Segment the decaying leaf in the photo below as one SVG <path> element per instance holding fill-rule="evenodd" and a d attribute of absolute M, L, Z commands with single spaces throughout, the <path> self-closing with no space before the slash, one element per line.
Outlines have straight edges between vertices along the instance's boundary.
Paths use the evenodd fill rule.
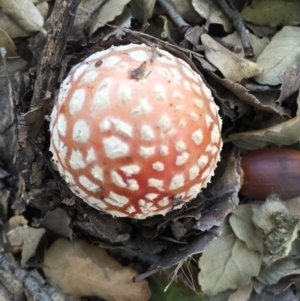
<path fill-rule="evenodd" d="M 220 8 L 217 4 L 215 0 L 208 1 L 206 0 L 192 0 L 192 4 L 194 8 L 199 14 L 202 18 L 206 19 L 210 24 L 219 24 L 223 26 L 225 31 L 225 32 L 229 32 L 231 29 L 232 25 L 231 23 L 224 14 Z"/>
<path fill-rule="evenodd" d="M 229 221 L 231 227 L 236 236 L 242 241 L 246 243 L 247 247 L 251 250 L 257 251 L 261 254 L 263 254 L 263 242 L 261 238 L 258 233 L 258 230 L 252 220 L 252 204 L 243 204 L 238 206 L 237 206 L 230 216 Z"/>
<path fill-rule="evenodd" d="M 132 277 L 137 273 L 131 268 L 122 266 L 121 264 L 107 254 L 105 250 L 91 245 L 84 241 L 80 241 L 72 242 L 65 239 L 59 239 L 53 243 L 46 253 L 44 260 L 44 272 L 48 279 L 51 285 L 59 285 L 63 292 L 76 297 L 89 296 L 96 296 L 104 299 L 108 301 L 141 301 L 150 299 L 150 291 L 146 281 L 141 281 L 137 283 L 132 283 Z"/>
<path fill-rule="evenodd" d="M 244 86 L 238 83 L 236 83 L 228 79 L 225 79 L 221 78 L 216 74 L 212 72 L 209 72 L 210 76 L 212 77 L 219 83 L 230 91 L 240 99 L 249 105 L 254 107 L 260 110 L 274 114 L 284 115 L 284 112 L 282 107 L 276 105 L 275 103 L 275 99 L 274 97 L 272 102 L 271 100 L 265 101 L 264 99 L 260 98 L 259 99 L 254 95 L 249 92 Z M 220 98 L 222 98 L 222 95 L 219 95 Z"/>
<path fill-rule="evenodd" d="M 265 48 L 257 60 L 257 64 L 264 69 L 263 73 L 255 77 L 255 80 L 261 84 L 276 85 L 281 84 L 281 80 L 280 77 L 283 72 L 290 67 L 299 60 L 300 54 L 300 27 L 284 26 L 272 39 L 270 43 Z"/>
<path fill-rule="evenodd" d="M 299 17 L 300 5 L 300 1 L 288 0 L 272 0 L 271 2 L 268 0 L 253 0 L 250 5 L 246 6 L 242 11 L 242 15 L 245 20 L 256 25 L 272 27 L 290 25 L 297 25 L 300 21 Z"/>
<path fill-rule="evenodd" d="M 144 24 L 152 17 L 154 8 L 156 1 L 157 0 L 131 0 L 130 2 L 130 6 L 133 12 L 134 16 L 143 22 Z"/>
<path fill-rule="evenodd" d="M 0 29 L 0 47 L 3 47 L 6 51 L 7 58 L 8 57 L 14 57 L 18 56 L 16 52 L 16 47 L 13 41 L 6 32 Z"/>
<path fill-rule="evenodd" d="M 268 265 L 273 262 L 278 261 L 279 259 L 287 257 L 291 249 L 293 241 L 297 238 L 298 232 L 300 228 L 300 217 L 290 214 L 285 205 L 277 196 L 271 195 L 267 200 L 267 201 L 261 204 L 252 204 L 253 212 L 252 219 L 256 227 L 260 230 L 260 234 L 264 242 L 264 262 Z"/>
<path fill-rule="evenodd" d="M 261 264 L 261 256 L 258 252 L 248 249 L 245 243 L 239 240 L 235 235 L 230 226 L 226 223 L 224 223 L 222 229 L 222 233 L 220 237 L 209 244 L 209 245 L 200 258 L 199 263 L 200 272 L 198 278 L 199 283 L 204 293 L 210 296 L 216 295 L 228 289 L 236 289 L 247 284 L 251 278 L 258 275 Z"/>
<path fill-rule="evenodd" d="M 184 248 L 180 244 L 175 245 L 162 255 L 159 261 L 152 265 L 148 271 L 142 274 L 140 274 L 134 277 L 135 281 L 139 281 L 160 271 L 164 269 L 170 268 L 183 261 L 190 256 L 196 254 L 205 250 L 209 242 L 216 238 L 216 237 L 220 235 L 220 228 L 216 227 L 210 231 L 205 231 L 202 235 L 193 237 L 189 242 Z"/>
<path fill-rule="evenodd" d="M 238 160 L 236 155 L 234 151 L 231 151 L 225 155 L 224 155 L 216 170 L 215 178 L 218 180 L 206 189 L 210 195 L 214 196 L 215 199 L 209 201 L 209 203 L 205 213 L 202 214 L 201 219 L 198 220 L 194 226 L 195 229 L 199 229 L 201 231 L 206 231 L 217 227 L 221 227 L 227 215 L 231 213 L 238 204 L 239 203 L 238 192 L 241 186 L 241 180 L 240 176 L 238 172 Z"/>
<path fill-rule="evenodd" d="M 299 275 L 300 273 L 300 263 L 299 259 L 284 258 L 284 259 L 279 260 L 270 265 L 267 265 L 262 268 L 257 278 L 259 281 L 267 285 L 271 285 L 275 284 L 281 279 L 287 276 L 292 275 Z"/>
<path fill-rule="evenodd" d="M 89 31 L 89 36 L 90 36 L 94 33 L 100 28 L 104 26 L 109 22 L 113 21 L 117 16 L 121 15 L 124 9 L 125 5 L 126 5 L 131 1 L 129 0 L 112 0 L 108 1 L 104 0 L 101 0 L 101 3 L 98 8 L 98 12 L 93 15 L 90 26 Z"/>
<path fill-rule="evenodd" d="M 205 47 L 205 54 L 208 61 L 221 71 L 224 77 L 235 82 L 239 82 L 243 79 L 250 78 L 263 72 L 263 71 L 257 64 L 253 62 L 239 57 L 234 53 L 230 51 L 223 46 L 217 42 L 207 34 L 202 34 L 201 37 L 202 43 Z"/>
<path fill-rule="evenodd" d="M 38 9 L 36 8 L 31 0 L 0 0 L 0 6 L 5 14 L 6 14 L 19 24 L 23 28 L 27 31 L 30 32 L 44 31 L 43 27 L 44 23 L 44 19 Z"/>
<path fill-rule="evenodd" d="M 243 133 L 238 133 L 230 135 L 228 140 L 235 144 L 238 147 L 245 150 L 253 150 L 266 147 L 267 146 L 276 146 L 291 145 L 299 142 L 300 140 L 299 131 L 300 133 L 300 116 L 296 116 L 296 117 L 275 126 L 260 130 L 255 131 L 251 131 Z"/>

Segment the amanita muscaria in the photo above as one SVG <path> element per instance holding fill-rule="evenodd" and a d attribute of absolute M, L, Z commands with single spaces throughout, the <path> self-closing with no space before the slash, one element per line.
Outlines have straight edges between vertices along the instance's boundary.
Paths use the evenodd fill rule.
<path fill-rule="evenodd" d="M 209 182 L 219 159 L 222 145 L 221 134 L 221 120 L 218 114 L 218 108 L 214 102 L 211 93 L 198 74 L 184 61 L 163 50 L 157 48 L 153 49 L 145 45 L 130 44 L 125 46 L 119 46 L 95 53 L 74 67 L 62 84 L 51 117 L 51 151 L 60 173 L 75 194 L 81 198 L 92 207 L 119 217 L 129 217 L 141 219 L 158 214 L 165 214 L 171 210 L 194 198 Z"/>

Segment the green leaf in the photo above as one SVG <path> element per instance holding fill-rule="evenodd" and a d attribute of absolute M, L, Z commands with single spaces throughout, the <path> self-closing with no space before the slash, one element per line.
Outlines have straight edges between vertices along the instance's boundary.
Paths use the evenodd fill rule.
<path fill-rule="evenodd" d="M 250 5 L 245 7 L 242 12 L 242 15 L 245 20 L 256 25 L 272 27 L 290 25 L 295 25 L 299 24 L 300 18 L 299 20 L 300 3 L 299 1 L 289 0 L 253 0 Z"/>
<path fill-rule="evenodd" d="M 199 267 L 201 271 L 198 276 L 198 280 L 204 293 L 210 296 L 216 295 L 228 289 L 236 289 L 247 284 L 251 277 L 258 275 L 261 265 L 262 258 L 258 252 L 248 249 L 245 243 L 238 239 L 229 225 L 224 224 L 223 227 L 221 236 L 217 239 L 210 243 L 206 250 L 203 253 L 199 261 Z"/>
<path fill-rule="evenodd" d="M 173 282 L 165 293 L 165 289 L 168 284 L 168 280 L 158 275 L 154 275 L 148 279 L 147 278 L 149 286 L 151 290 L 151 297 L 149 301 L 200 301 L 204 300 L 204 295 L 198 295 L 180 283 Z"/>

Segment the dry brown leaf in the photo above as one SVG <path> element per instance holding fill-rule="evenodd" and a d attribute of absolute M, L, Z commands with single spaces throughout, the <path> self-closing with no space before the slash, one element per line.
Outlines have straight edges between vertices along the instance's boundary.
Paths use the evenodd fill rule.
<path fill-rule="evenodd" d="M 23 242 L 24 234 L 27 228 L 28 228 L 27 224 L 28 222 L 24 217 L 20 215 L 16 215 L 9 219 L 5 225 L 4 226 L 5 231 L 6 235 L 6 244 L 5 249 L 7 252 L 16 253 L 21 251 L 23 246 Z"/>
<path fill-rule="evenodd" d="M 181 35 L 178 31 L 173 22 L 168 17 L 161 15 L 160 18 L 163 22 L 163 26 L 161 36 L 163 39 L 167 39 L 169 41 L 173 41 L 171 42 L 178 45 L 181 40 Z"/>
<path fill-rule="evenodd" d="M 25 216 L 17 215 L 11 218 L 4 226 L 5 231 L 6 235 L 6 243 L 5 248 L 6 252 L 10 252 L 15 253 L 22 251 L 21 265 L 24 266 L 29 259 L 34 256 L 38 245 L 39 245 L 41 239 L 44 235 L 46 233 L 45 229 L 41 228 L 37 229 L 36 228 L 32 228 L 27 225 L 28 221 L 23 217 Z"/>
<path fill-rule="evenodd" d="M 70 294 L 75 297 L 90 296 L 96 296 L 104 299 L 108 301 L 141 301 L 148 300 L 151 294 L 146 281 L 142 281 L 135 283 L 131 282 L 136 273 L 132 268 L 123 266 L 118 262 L 107 254 L 105 250 L 91 245 L 84 241 L 78 241 L 74 242 L 64 239 L 59 239 L 53 243 L 46 253 L 44 260 L 44 272 L 48 279 L 51 285 L 59 285 L 64 293 Z"/>
<path fill-rule="evenodd" d="M 113 27 L 107 26 L 106 27 L 102 29 L 103 37 L 103 39 L 104 41 L 109 39 L 112 35 L 114 35 L 119 38 L 121 37 L 124 32 L 122 29 L 125 28 L 130 28 L 131 22 L 132 17 L 130 9 L 127 7 L 125 7 L 125 8 L 121 15 L 118 16 L 114 19 L 113 24 L 113 25 L 117 27 Z"/>
<path fill-rule="evenodd" d="M 185 21 L 193 23 L 198 23 L 202 22 L 201 18 L 192 5 L 192 0 L 184 0 L 186 1 L 178 0 L 172 0 L 169 2 L 172 2 L 175 8 L 175 9 L 178 13 Z"/>
<path fill-rule="evenodd" d="M 203 253 L 198 262 L 200 272 L 198 275 L 198 281 L 204 293 L 209 296 L 215 296 L 228 289 L 236 289 L 247 284 L 253 276 L 258 276 L 260 269 L 262 260 L 262 256 L 255 251 L 248 249 L 244 242 L 240 241 L 235 235 L 230 226 L 225 222 L 222 227 L 222 234 L 218 238 L 211 242 Z"/>
<path fill-rule="evenodd" d="M 34 5 L 31 0 L 0 0 L 0 6 L 5 14 L 6 14 L 15 21 L 28 32 L 35 32 L 40 31 L 45 32 L 44 28 L 43 30 L 44 19 L 39 11 Z"/>
<path fill-rule="evenodd" d="M 103 1 L 87 0 L 82 0 L 79 5 L 76 14 L 73 26 L 78 27 L 82 30 L 84 29 L 91 20 L 91 17 L 96 10 L 100 8 Z"/>
<path fill-rule="evenodd" d="M 133 12 L 134 16 L 138 19 L 140 19 L 144 24 L 152 17 L 154 8 L 156 1 L 157 0 L 131 0 L 130 2 L 130 6 Z"/>
<path fill-rule="evenodd" d="M 297 111 L 296 115 L 300 115 L 300 89 L 298 92 L 297 102 L 296 100 L 297 104 Z"/>
<path fill-rule="evenodd" d="M 209 72 L 210 76 L 212 77 L 219 83 L 234 94 L 234 95 L 238 97 L 238 99 L 243 101 L 251 106 L 252 106 L 260 110 L 274 114 L 278 114 L 282 116 L 288 114 L 286 114 L 281 106 L 276 105 L 274 96 L 273 99 L 271 94 L 266 97 L 260 95 L 259 99 L 254 95 L 249 92 L 245 87 L 228 79 L 224 79 L 219 77 L 216 73 L 212 72 Z M 220 98 L 222 98 L 222 95 L 219 95 Z"/>
<path fill-rule="evenodd" d="M 232 24 L 224 14 L 218 5 L 215 0 L 209 0 L 211 1 L 203 0 L 192 0 L 192 4 L 194 8 L 199 14 L 202 18 L 206 19 L 210 24 L 219 24 L 223 26 L 225 32 L 229 32 L 231 30 Z"/>
<path fill-rule="evenodd" d="M 3 13 L 3 12 L 0 8 L 0 28 L 8 34 L 12 39 L 20 37 L 26 37 L 30 35 L 30 34 L 17 23 L 9 17 Z"/>
<path fill-rule="evenodd" d="M 253 150 L 266 147 L 267 146 L 276 146 L 291 145 L 300 142 L 300 115 L 287 121 L 272 127 L 267 128 L 259 130 L 240 133 L 229 135 L 229 139 L 226 141 L 230 141 L 238 147 L 245 150 Z"/>
<path fill-rule="evenodd" d="M 7 99 L 3 100 L 1 98 L 1 92 L 2 92 L 6 91 L 2 88 L 7 87 L 7 84 L 8 80 L 7 75 L 12 80 L 14 79 L 13 78 L 18 72 L 22 72 L 26 71 L 28 67 L 28 63 L 24 60 L 21 58 L 18 57 L 14 58 L 8 58 L 6 64 L 7 64 L 7 68 L 8 74 L 7 73 L 6 75 L 6 71 L 2 62 L 0 62 L 0 107 L 2 108 L 4 107 L 3 103 L 5 102 L 5 104 L 7 103 Z M 3 117 L 0 121 L 0 131 L 4 129 L 2 127 L 4 123 L 4 119 Z"/>
<path fill-rule="evenodd" d="M 217 42 L 207 34 L 202 34 L 201 36 L 202 44 L 206 47 L 205 52 L 206 57 L 211 64 L 218 68 L 225 78 L 235 82 L 239 82 L 243 79 L 250 78 L 263 72 L 263 69 L 255 63 L 245 59 L 239 57 L 234 53 L 230 51 L 223 46 Z"/>
<path fill-rule="evenodd" d="M 49 6 L 48 2 L 44 1 L 45 2 L 42 2 L 36 5 L 36 7 L 39 11 L 43 17 L 45 21 L 46 17 L 47 18 L 49 11 Z"/>
<path fill-rule="evenodd" d="M 92 18 L 91 23 L 89 30 L 89 36 L 90 36 L 94 33 L 100 28 L 104 26 L 109 22 L 113 21 L 117 16 L 121 15 L 125 7 L 130 1 L 131 0 L 112 0 L 108 1 L 102 0 L 103 4 L 98 11 Z"/>
<path fill-rule="evenodd" d="M 36 251 L 37 248 L 42 238 L 45 234 L 46 230 L 42 228 L 35 229 L 35 228 L 28 227 L 24 233 L 23 242 L 21 265 L 21 266 L 25 266 L 29 259 L 35 255 Z"/>
<path fill-rule="evenodd" d="M 16 52 L 16 47 L 14 43 L 7 33 L 4 31 L 0 29 L 0 47 L 3 47 L 6 51 L 7 58 L 8 57 L 16 57 L 18 56 Z"/>
<path fill-rule="evenodd" d="M 300 84 L 300 61 L 297 61 L 297 62 L 283 72 L 280 77 L 282 83 L 280 95 L 276 102 L 280 104 L 280 106 L 285 99 L 286 99 L 295 92 L 299 90 Z"/>
<path fill-rule="evenodd" d="M 255 80 L 261 84 L 274 85 L 281 84 L 280 76 L 285 70 L 289 68 L 295 63 L 299 61 L 300 51 L 300 28 L 298 27 L 286 26 L 281 30 L 273 37 L 271 41 L 265 48 L 257 60 L 257 64 L 263 68 L 264 70 L 263 74 L 256 76 Z"/>
<path fill-rule="evenodd" d="M 235 292 L 231 293 L 228 299 L 228 301 L 248 301 L 251 295 L 252 289 L 253 289 L 252 285 L 252 281 L 250 281 L 245 285 L 243 286 L 238 288 Z"/>

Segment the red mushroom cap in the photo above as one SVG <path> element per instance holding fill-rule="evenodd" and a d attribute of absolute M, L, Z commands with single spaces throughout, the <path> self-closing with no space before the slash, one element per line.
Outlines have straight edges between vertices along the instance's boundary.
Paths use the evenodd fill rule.
<path fill-rule="evenodd" d="M 222 145 L 221 136 L 221 120 L 218 114 L 218 108 L 214 102 L 210 91 L 196 72 L 184 61 L 161 49 L 152 49 L 145 45 L 131 45 L 119 46 L 95 53 L 74 67 L 62 84 L 51 117 L 50 129 L 52 134 L 50 150 L 61 174 L 69 185 L 73 192 L 91 206 L 116 216 L 141 219 L 158 214 L 164 214 L 192 199 L 205 187 L 214 173 Z"/>

